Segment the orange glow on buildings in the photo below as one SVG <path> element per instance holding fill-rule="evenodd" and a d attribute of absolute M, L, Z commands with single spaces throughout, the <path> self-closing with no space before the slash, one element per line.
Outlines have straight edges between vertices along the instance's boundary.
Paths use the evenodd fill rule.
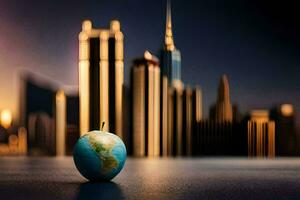
<path fill-rule="evenodd" d="M 251 112 L 251 117 L 249 121 L 248 122 L 248 156 L 251 157 L 266 157 L 271 158 L 275 157 L 275 122 L 269 120 L 269 111 L 265 110 L 255 110 Z"/>

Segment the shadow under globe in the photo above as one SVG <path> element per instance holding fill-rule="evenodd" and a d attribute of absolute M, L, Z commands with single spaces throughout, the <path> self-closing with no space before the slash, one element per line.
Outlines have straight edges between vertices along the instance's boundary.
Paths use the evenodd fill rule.
<path fill-rule="evenodd" d="M 77 200 L 91 200 L 96 199 L 94 200 L 104 199 L 108 199 L 112 200 L 117 199 L 123 199 L 123 196 L 122 191 L 118 184 L 117 184 L 113 182 L 90 182 L 90 181 L 80 185 L 79 191 L 78 193 Z"/>

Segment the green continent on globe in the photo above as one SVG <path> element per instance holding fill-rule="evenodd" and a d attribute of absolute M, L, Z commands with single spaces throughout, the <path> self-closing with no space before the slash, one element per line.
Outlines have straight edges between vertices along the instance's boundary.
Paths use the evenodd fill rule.
<path fill-rule="evenodd" d="M 102 162 L 102 167 L 100 171 L 100 172 L 104 174 L 104 175 L 113 169 L 118 167 L 119 163 L 118 162 L 113 155 L 112 152 L 111 152 L 116 142 L 115 140 L 110 137 L 104 136 L 98 137 L 99 135 L 100 134 L 95 132 L 90 134 L 88 140 L 89 138 L 89 143 L 98 155 L 100 159 Z"/>

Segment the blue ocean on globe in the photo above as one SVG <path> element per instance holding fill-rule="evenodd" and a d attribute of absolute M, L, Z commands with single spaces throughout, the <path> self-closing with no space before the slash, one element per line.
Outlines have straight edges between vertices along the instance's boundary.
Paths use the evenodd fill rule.
<path fill-rule="evenodd" d="M 111 133 L 100 131 L 91 131 L 86 134 L 79 139 L 76 144 L 74 148 L 73 155 L 74 162 L 77 168 L 82 175 L 86 178 L 91 181 L 108 181 L 115 177 L 122 169 L 125 163 L 127 154 L 125 145 L 121 139 L 116 135 Z"/>

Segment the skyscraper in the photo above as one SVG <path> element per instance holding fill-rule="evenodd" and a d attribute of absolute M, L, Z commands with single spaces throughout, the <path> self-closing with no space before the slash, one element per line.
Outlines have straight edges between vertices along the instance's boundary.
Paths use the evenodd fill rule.
<path fill-rule="evenodd" d="M 169 148 L 169 155 L 176 155 L 180 156 L 183 155 L 183 142 L 184 144 L 183 137 L 183 90 L 181 89 L 177 89 L 174 87 L 170 87 L 169 89 L 168 104 L 168 126 L 169 124 L 168 130 L 168 134 L 169 140 L 168 144 Z"/>
<path fill-rule="evenodd" d="M 100 122 L 106 122 L 104 129 L 117 134 L 122 138 L 122 96 L 124 73 L 123 50 L 123 35 L 120 29 L 120 25 L 119 21 L 113 20 L 110 25 L 110 29 L 93 29 L 91 21 L 87 20 L 83 22 L 81 33 L 79 35 L 79 85 L 80 107 L 80 134 L 82 135 L 88 131 L 100 128 Z"/>
<path fill-rule="evenodd" d="M 189 156 L 191 156 L 193 152 L 193 142 L 196 138 L 195 139 L 196 131 L 196 124 L 200 122 L 202 119 L 202 95 L 201 90 L 198 86 L 194 89 L 193 90 L 190 86 L 186 86 L 184 91 L 183 92 L 183 106 L 182 121 L 183 119 L 182 126 L 182 132 L 183 154 Z"/>
<path fill-rule="evenodd" d="M 171 4 L 169 0 L 167 1 L 166 20 L 165 41 L 164 46 L 161 52 L 161 59 L 162 76 L 164 76 L 168 78 L 168 83 L 173 86 L 177 88 L 178 87 L 182 87 L 181 76 L 181 55 L 180 51 L 176 48 L 174 42 L 172 29 L 171 8 Z"/>
<path fill-rule="evenodd" d="M 132 90 L 133 110 L 132 114 L 133 118 L 132 122 L 133 134 L 133 154 L 136 156 L 159 156 L 160 154 L 160 86 L 160 72 L 159 63 L 158 59 L 151 54 L 147 51 L 146 51 L 143 58 L 137 59 L 134 61 L 134 65 L 132 69 Z"/>
<path fill-rule="evenodd" d="M 161 142 L 162 150 L 162 155 L 165 156 L 173 154 L 171 149 L 173 148 L 173 132 L 173 128 L 181 133 L 182 130 L 173 127 L 173 121 L 175 121 L 182 116 L 176 116 L 177 112 L 173 112 L 174 107 L 176 105 L 178 109 L 174 110 L 175 111 L 182 108 L 182 105 L 178 104 L 182 103 L 182 95 L 183 85 L 181 79 L 181 55 L 179 50 L 175 46 L 174 42 L 172 29 L 171 8 L 171 4 L 169 0 L 167 1 L 166 18 L 166 26 L 164 44 L 160 54 L 161 78 L 161 115 L 161 126 L 162 144 Z M 175 124 L 180 126 L 181 123 Z M 177 99 L 178 101 L 172 102 Z M 178 91 L 174 91 L 174 89 Z M 173 104 L 176 103 L 177 105 Z"/>
<path fill-rule="evenodd" d="M 218 94 L 217 101 L 215 109 L 215 118 L 216 122 L 232 122 L 233 116 L 232 110 L 232 106 L 230 100 L 229 84 L 228 79 L 226 75 L 223 75 L 221 78 L 218 90 Z"/>

